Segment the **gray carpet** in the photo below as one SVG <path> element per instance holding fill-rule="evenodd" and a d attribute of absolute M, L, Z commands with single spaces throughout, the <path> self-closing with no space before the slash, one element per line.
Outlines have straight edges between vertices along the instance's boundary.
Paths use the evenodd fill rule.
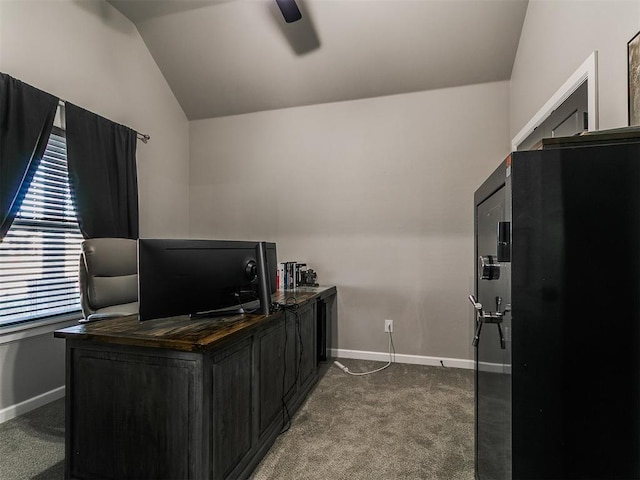
<path fill-rule="evenodd" d="M 387 369 L 373 375 L 362 377 L 350 377 L 334 366 L 328 369 L 310 397 L 298 412 L 289 431 L 279 437 L 272 448 L 255 470 L 252 479 L 257 480 L 280 479 L 310 480 L 315 479 L 423 479 L 473 480 L 474 436 L 473 371 L 469 370 L 401 364 L 393 364 Z M 380 363 L 345 359 L 341 361 L 352 371 L 365 371 L 380 367 Z"/>
<path fill-rule="evenodd" d="M 365 377 L 348 376 L 329 362 L 323 366 L 320 381 L 294 418 L 290 430 L 280 436 L 252 475 L 253 480 L 371 479 L 404 479 L 473 480 L 473 371 L 449 368 L 396 364 L 381 372 Z M 0 425 L 0 480 L 58 480 L 63 478 L 64 440 L 64 401 L 60 400 Z M 370 370 L 379 367 L 381 363 L 344 359 L 343 363 L 353 371 Z"/>
<path fill-rule="evenodd" d="M 5 480 L 61 480 L 64 475 L 64 399 L 60 399 L 21 416 L 0 424 L 0 479 Z"/>

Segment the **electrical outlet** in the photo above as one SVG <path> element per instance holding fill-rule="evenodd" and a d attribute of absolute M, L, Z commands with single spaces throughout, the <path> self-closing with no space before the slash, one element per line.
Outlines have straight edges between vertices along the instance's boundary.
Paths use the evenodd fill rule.
<path fill-rule="evenodd" d="M 384 333 L 393 332 L 393 320 L 387 319 L 386 318 L 384 325 Z"/>

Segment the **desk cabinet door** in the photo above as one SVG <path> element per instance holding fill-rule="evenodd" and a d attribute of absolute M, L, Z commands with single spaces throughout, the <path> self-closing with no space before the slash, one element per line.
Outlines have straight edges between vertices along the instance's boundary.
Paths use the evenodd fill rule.
<path fill-rule="evenodd" d="M 213 369 L 213 413 L 214 435 L 213 439 L 214 459 L 214 468 L 213 479 L 225 479 L 252 449 L 252 343 L 250 338 L 214 356 Z"/>
<path fill-rule="evenodd" d="M 296 383 L 298 375 L 299 352 L 298 339 L 298 326 L 295 314 L 287 312 L 285 315 L 286 331 L 286 335 L 284 339 L 284 345 L 285 354 L 284 365 L 285 371 L 283 372 L 285 389 L 285 399 L 287 403 L 296 392 Z"/>
<path fill-rule="evenodd" d="M 273 325 L 258 333 L 257 338 L 259 353 L 259 404 L 259 436 L 262 436 L 282 412 L 284 354 L 285 325 L 284 316 Z"/>
<path fill-rule="evenodd" d="M 165 356 L 151 356 L 75 348 L 69 353 L 72 364 L 69 375 L 67 397 L 67 428 L 70 434 L 67 454 L 68 470 L 71 478 L 96 479 L 194 479 L 203 477 L 201 458 L 197 450 L 202 441 L 199 432 L 202 419 L 196 378 L 200 376 L 200 364 L 196 358 L 188 359 L 187 355 Z"/>
<path fill-rule="evenodd" d="M 305 386 L 307 382 L 311 381 L 315 378 L 317 361 L 316 360 L 316 308 L 315 304 L 307 304 L 298 311 L 300 335 L 300 343 L 299 348 L 301 349 L 300 362 L 300 373 L 299 375 L 301 388 Z"/>

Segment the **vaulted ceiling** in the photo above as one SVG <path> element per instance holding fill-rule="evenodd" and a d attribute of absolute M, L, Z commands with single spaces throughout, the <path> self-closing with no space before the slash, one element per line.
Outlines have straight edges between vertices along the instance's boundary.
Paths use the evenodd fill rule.
<path fill-rule="evenodd" d="M 304 18 L 296 23 L 285 23 L 274 0 L 107 0 L 134 23 L 189 119 L 208 118 L 297 106 L 373 97 L 509 79 L 527 7 L 527 0 L 296 0 Z"/>

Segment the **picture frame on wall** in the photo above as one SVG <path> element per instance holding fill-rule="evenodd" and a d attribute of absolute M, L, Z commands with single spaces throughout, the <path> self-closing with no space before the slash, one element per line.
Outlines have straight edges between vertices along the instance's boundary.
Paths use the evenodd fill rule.
<path fill-rule="evenodd" d="M 628 116 L 629 126 L 636 126 L 640 125 L 640 31 L 627 43 L 628 63 Z"/>

